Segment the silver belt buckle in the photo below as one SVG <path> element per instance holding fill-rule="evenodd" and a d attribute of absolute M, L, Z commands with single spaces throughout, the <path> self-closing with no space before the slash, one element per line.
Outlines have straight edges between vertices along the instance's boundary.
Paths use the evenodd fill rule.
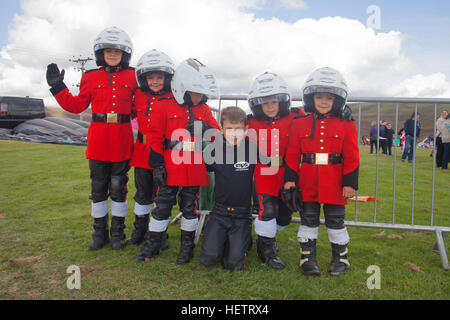
<path fill-rule="evenodd" d="M 194 141 L 183 141 L 183 151 L 188 151 L 193 152 L 195 148 L 195 145 Z"/>
<path fill-rule="evenodd" d="M 118 123 L 118 114 L 114 113 L 107 113 L 107 123 Z"/>
<path fill-rule="evenodd" d="M 315 156 L 315 164 L 318 165 L 328 165 L 328 153 L 316 153 Z"/>

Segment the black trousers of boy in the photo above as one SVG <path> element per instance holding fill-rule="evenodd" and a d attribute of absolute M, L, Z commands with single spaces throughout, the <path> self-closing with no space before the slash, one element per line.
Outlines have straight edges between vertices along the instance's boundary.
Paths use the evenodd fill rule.
<path fill-rule="evenodd" d="M 252 220 L 249 208 L 240 208 L 226 207 L 216 204 L 210 214 L 204 232 L 202 246 L 200 254 L 200 263 L 206 266 L 210 266 L 222 262 L 223 268 L 231 270 L 237 270 L 245 268 L 246 257 L 251 243 L 251 232 Z"/>

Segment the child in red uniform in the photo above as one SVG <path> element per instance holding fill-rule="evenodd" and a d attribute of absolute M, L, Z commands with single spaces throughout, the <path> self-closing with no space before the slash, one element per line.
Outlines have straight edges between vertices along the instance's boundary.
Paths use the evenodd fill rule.
<path fill-rule="evenodd" d="M 300 187 L 303 200 L 303 209 L 300 213 L 301 219 L 298 235 L 301 248 L 301 256 L 300 265 L 304 274 L 309 275 L 321 275 L 316 260 L 316 243 L 320 221 L 320 208 L 322 203 L 329 238 L 332 248 L 332 260 L 329 271 L 333 275 L 338 275 L 345 272 L 350 267 L 347 259 L 349 236 L 344 224 L 345 208 L 348 199 L 354 196 L 358 186 L 359 154 L 357 136 L 357 131 L 354 121 L 344 120 L 344 114 L 346 100 L 348 93 L 347 85 L 339 72 L 330 68 L 320 68 L 312 73 L 308 78 L 303 89 L 304 111 L 312 113 L 306 116 L 300 116 L 293 121 L 289 136 L 289 141 L 286 153 L 285 189 L 295 188 L 296 183 Z M 300 160 L 303 161 L 299 170 Z"/>
<path fill-rule="evenodd" d="M 270 157 L 270 163 L 263 164 L 258 162 L 256 165 L 254 178 L 258 204 L 258 216 L 255 220 L 254 227 L 257 237 L 257 254 L 262 261 L 274 269 L 281 269 L 286 266 L 277 254 L 276 234 L 289 224 L 292 216 L 292 211 L 285 205 L 280 196 L 280 189 L 283 185 L 284 171 L 283 159 L 288 141 L 288 135 L 292 120 L 302 111 L 296 108 L 290 108 L 290 95 L 285 81 L 277 74 L 267 72 L 255 78 L 248 96 L 248 101 L 253 114 L 249 119 L 250 137 L 253 132 L 259 151 L 264 156 Z"/>
<path fill-rule="evenodd" d="M 170 87 L 170 82 L 174 73 L 174 66 L 172 60 L 163 52 L 153 49 L 142 56 L 136 67 L 136 76 L 139 88 L 136 92 L 134 104 L 136 108 L 139 131 L 135 144 L 132 158 L 130 162 L 130 166 L 134 167 L 134 175 L 136 188 L 134 213 L 135 217 L 134 228 L 130 238 L 127 243 L 137 245 L 143 242 L 145 234 L 148 230 L 149 216 L 153 199 L 153 170 L 149 166 L 148 162 L 150 151 L 150 147 L 146 144 L 148 128 L 152 119 L 151 115 L 153 110 L 161 99 L 173 98 Z M 167 234 L 165 237 L 165 244 L 161 247 L 167 249 Z"/>
<path fill-rule="evenodd" d="M 218 123 L 214 118 L 206 102 L 208 96 L 212 95 L 217 87 L 213 88 L 214 78 L 207 68 L 195 59 L 187 59 L 178 66 L 172 79 L 171 87 L 174 99 L 169 98 L 159 102 L 153 113 L 148 132 L 147 143 L 150 147 L 149 166 L 154 168 L 153 175 L 158 188 L 147 234 L 146 233 L 144 246 L 136 258 L 139 262 L 159 254 L 164 235 L 167 228 L 173 205 L 177 203 L 177 192 L 180 210 L 183 215 L 181 222 L 181 243 L 180 252 L 176 262 L 180 264 L 188 263 L 193 256 L 195 232 L 198 226 L 198 220 L 197 205 L 200 186 L 209 185 L 210 181 L 202 155 L 201 138 L 194 138 L 194 133 L 201 136 L 208 129 L 214 128 L 219 131 Z"/>
<path fill-rule="evenodd" d="M 137 86 L 134 69 L 129 67 L 133 47 L 129 36 L 122 30 L 115 27 L 109 27 L 101 32 L 94 42 L 94 49 L 97 65 L 101 68 L 88 71 L 82 74 L 78 96 L 73 96 L 63 82 L 64 76 L 64 70 L 60 71 L 56 64 L 50 64 L 47 68 L 47 81 L 55 98 L 62 108 L 70 112 L 79 113 L 91 106 L 92 110 L 92 121 L 88 130 L 86 157 L 89 161 L 91 184 L 91 194 L 92 204 L 91 215 L 94 219 L 92 241 L 89 250 L 97 250 L 101 248 L 109 241 L 108 228 L 108 196 L 111 196 L 111 249 L 122 249 L 125 245 L 124 222 L 128 208 L 126 200 L 129 163 L 133 150 L 133 134 L 131 125 L 132 103 Z"/>

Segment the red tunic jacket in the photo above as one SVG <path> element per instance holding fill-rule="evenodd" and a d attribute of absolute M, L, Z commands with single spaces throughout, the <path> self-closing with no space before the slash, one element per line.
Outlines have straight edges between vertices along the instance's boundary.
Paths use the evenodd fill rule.
<path fill-rule="evenodd" d="M 270 122 L 266 120 L 257 120 L 251 117 L 248 122 L 249 126 L 249 135 L 251 140 L 256 141 L 260 154 L 271 157 L 271 161 L 272 167 L 262 164 L 258 162 L 255 167 L 254 179 L 255 183 L 255 189 L 256 193 L 278 196 L 280 188 L 283 184 L 284 174 L 283 158 L 286 150 L 289 134 L 289 130 L 292 121 L 299 113 L 292 112 L 287 116 Z M 274 162 L 281 160 L 280 166 Z M 256 131 L 256 138 L 252 133 Z M 299 114 L 304 114 L 300 109 Z"/>
<path fill-rule="evenodd" d="M 155 153 L 164 157 L 164 163 L 167 173 L 167 185 L 174 186 L 196 186 L 209 185 L 209 179 L 202 155 L 202 150 L 196 151 L 188 151 L 168 149 L 164 148 L 165 140 L 171 140 L 194 141 L 194 138 L 185 130 L 184 130 L 190 117 L 187 105 L 180 105 L 173 99 L 161 100 L 153 111 L 148 133 L 147 143 L 151 148 L 151 158 Z M 214 118 L 209 107 L 205 104 L 193 106 L 192 110 L 194 119 L 204 121 L 219 131 L 218 123 Z"/>
<path fill-rule="evenodd" d="M 132 104 L 134 95 L 137 88 L 137 84 L 134 71 L 132 68 L 110 73 L 101 68 L 83 73 L 81 78 L 79 95 L 74 97 L 64 85 L 50 89 L 51 91 L 62 108 L 73 113 L 80 113 L 86 109 L 91 105 L 92 113 L 105 113 L 132 114 Z M 86 158 L 95 160 L 119 162 L 127 160 L 131 158 L 133 149 L 133 135 L 131 122 L 125 123 L 115 123 L 91 122 L 88 132 L 87 140 L 88 144 L 86 152 Z"/>
<path fill-rule="evenodd" d="M 344 205 L 348 202 L 343 196 L 343 186 L 351 186 L 356 189 L 358 188 L 357 182 L 358 178 L 359 162 L 359 154 L 357 136 L 357 130 L 354 121 L 342 121 L 337 117 L 331 117 L 315 120 L 314 139 L 310 139 L 313 117 L 311 114 L 294 120 L 291 127 L 289 141 L 285 159 L 289 172 L 294 171 L 298 176 L 297 185 L 299 185 L 302 191 L 303 201 Z M 321 165 L 302 163 L 299 171 L 301 156 L 305 153 L 330 153 L 341 154 L 343 159 L 343 163 L 335 164 Z M 293 179 L 285 179 L 289 182 Z"/>
<path fill-rule="evenodd" d="M 151 95 L 150 93 L 146 93 L 138 89 L 135 95 L 134 103 L 137 114 L 137 119 L 138 123 L 139 131 L 143 136 L 142 142 L 139 141 L 139 136 L 135 141 L 133 154 L 129 165 L 134 167 L 138 167 L 147 169 L 151 169 L 149 163 L 150 147 L 146 143 L 148 136 L 148 130 L 152 117 L 153 109 L 154 111 L 156 104 L 160 102 L 158 100 L 162 98 L 173 97 L 172 92 L 165 93 L 161 95 Z"/>

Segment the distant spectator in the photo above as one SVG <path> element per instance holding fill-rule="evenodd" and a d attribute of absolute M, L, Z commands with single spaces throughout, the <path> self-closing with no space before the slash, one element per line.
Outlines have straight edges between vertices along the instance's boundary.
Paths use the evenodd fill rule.
<path fill-rule="evenodd" d="M 392 125 L 389 123 L 387 123 L 386 128 L 387 147 L 387 148 L 389 156 L 391 156 L 391 152 L 393 143 L 393 139 L 394 131 L 392 128 Z"/>
<path fill-rule="evenodd" d="M 378 122 L 374 121 L 371 123 L 370 132 L 370 153 L 373 153 L 373 148 L 375 145 L 375 151 L 378 152 L 377 148 L 378 132 L 377 123 Z"/>
<path fill-rule="evenodd" d="M 379 144 L 381 148 L 384 155 L 387 156 L 387 145 L 386 130 L 387 130 L 386 126 L 387 122 L 384 120 L 380 120 L 379 127 Z"/>
<path fill-rule="evenodd" d="M 447 109 L 442 111 L 444 112 L 441 112 L 441 116 L 437 121 L 437 129 L 441 138 L 443 147 L 442 163 L 441 164 L 442 169 L 448 169 L 448 162 L 450 159 L 450 122 Z"/>
<path fill-rule="evenodd" d="M 408 163 L 412 163 L 415 152 L 415 148 L 417 139 L 420 135 L 420 130 L 421 126 L 420 121 L 420 115 L 421 114 L 417 113 L 417 117 L 415 120 L 415 113 L 413 113 L 411 118 L 407 119 L 404 124 L 405 136 L 405 140 L 403 152 L 401 159 L 403 163 L 408 156 Z"/>
<path fill-rule="evenodd" d="M 440 132 L 439 128 L 440 126 L 443 130 L 442 126 L 445 120 L 447 119 L 448 115 L 448 111 L 447 109 L 443 109 L 439 118 L 437 119 L 436 124 L 436 151 L 437 149 L 436 158 L 436 164 L 438 168 L 443 166 L 442 165 L 442 161 L 444 149 L 444 146 L 442 142 L 441 132 Z"/>

